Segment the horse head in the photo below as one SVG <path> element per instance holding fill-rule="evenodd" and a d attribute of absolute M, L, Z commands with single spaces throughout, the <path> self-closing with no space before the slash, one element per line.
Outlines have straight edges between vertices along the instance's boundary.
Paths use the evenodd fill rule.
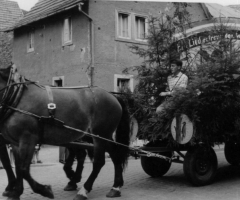
<path fill-rule="evenodd" d="M 0 71 L 0 97 L 2 93 L 3 97 L 4 96 L 3 94 L 7 92 L 8 88 L 7 86 L 13 83 L 19 83 L 20 81 L 20 76 L 18 72 L 17 73 L 17 69 L 16 65 L 12 63 L 11 65 L 6 68 L 1 68 Z"/>
<path fill-rule="evenodd" d="M 1 81 L 0 82 L 4 81 L 2 82 L 13 82 L 18 83 L 20 79 L 20 76 L 17 69 L 16 65 L 13 63 L 6 68 L 0 68 L 0 78 L 3 80 Z"/>

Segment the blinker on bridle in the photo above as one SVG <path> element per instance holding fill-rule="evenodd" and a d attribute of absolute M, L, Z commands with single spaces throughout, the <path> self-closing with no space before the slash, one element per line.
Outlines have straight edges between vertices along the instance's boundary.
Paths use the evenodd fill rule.
<path fill-rule="evenodd" d="M 11 87 L 17 85 L 23 84 L 26 85 L 28 83 L 35 83 L 36 85 L 36 82 L 30 81 L 25 81 L 21 82 L 20 79 L 21 81 L 22 76 L 20 76 L 17 72 L 17 68 L 15 64 L 14 63 L 11 67 L 8 78 L 6 86 L 1 89 L 0 88 L 0 92 L 4 91 L 2 98 L 0 102 L 0 108 L 2 108 L 4 106 L 6 98 L 7 98 Z"/>

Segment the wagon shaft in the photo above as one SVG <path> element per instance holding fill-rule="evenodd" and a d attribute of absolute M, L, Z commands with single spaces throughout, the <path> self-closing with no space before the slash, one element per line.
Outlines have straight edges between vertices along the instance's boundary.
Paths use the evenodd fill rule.
<path fill-rule="evenodd" d="M 82 143 L 78 142 L 69 142 L 71 143 L 63 144 L 62 144 L 58 146 L 69 147 L 73 148 L 86 149 L 93 150 L 93 144 L 89 143 L 81 142 Z"/>

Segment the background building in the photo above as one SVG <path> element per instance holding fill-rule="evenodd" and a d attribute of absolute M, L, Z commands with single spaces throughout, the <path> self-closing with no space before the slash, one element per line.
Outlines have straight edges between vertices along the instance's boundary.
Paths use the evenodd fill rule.
<path fill-rule="evenodd" d="M 171 7 L 171 3 L 161 2 L 125 1 L 75 0 L 42 0 L 37 3 L 19 22 L 9 29 L 14 31 L 13 61 L 19 68 L 21 73 L 33 80 L 39 81 L 43 84 L 63 85 L 67 86 L 76 85 L 88 85 L 90 84 L 102 87 L 109 91 L 118 91 L 119 88 L 127 85 L 132 91 L 134 87 L 134 72 L 123 73 L 123 70 L 128 67 L 140 65 L 142 61 L 138 56 L 132 53 L 128 46 L 135 44 L 147 47 L 147 42 L 144 38 L 148 31 L 148 16 L 157 16 L 163 12 L 169 12 L 166 8 Z M 212 24 L 215 17 L 219 17 L 214 14 L 214 12 L 219 13 L 217 6 L 212 4 L 192 3 L 188 8 L 194 27 L 188 33 L 203 31 L 206 24 Z M 234 10 L 227 8 L 232 16 L 236 18 Z"/>
<path fill-rule="evenodd" d="M 11 32 L 6 33 L 2 31 L 11 26 L 17 22 L 22 16 L 23 18 L 23 13 L 21 9 L 19 7 L 17 3 L 12 1 L 0 0 L 0 67 L 8 66 L 11 63 L 12 59 L 12 51 L 13 37 L 13 33 Z"/>

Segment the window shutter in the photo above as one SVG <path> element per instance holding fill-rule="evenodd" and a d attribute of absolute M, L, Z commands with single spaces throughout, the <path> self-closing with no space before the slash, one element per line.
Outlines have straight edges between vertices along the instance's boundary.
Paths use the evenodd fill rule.
<path fill-rule="evenodd" d="M 68 42 L 69 40 L 69 23 L 68 19 L 65 19 L 64 22 L 64 32 L 63 30 L 64 34 L 63 32 L 64 43 Z"/>

